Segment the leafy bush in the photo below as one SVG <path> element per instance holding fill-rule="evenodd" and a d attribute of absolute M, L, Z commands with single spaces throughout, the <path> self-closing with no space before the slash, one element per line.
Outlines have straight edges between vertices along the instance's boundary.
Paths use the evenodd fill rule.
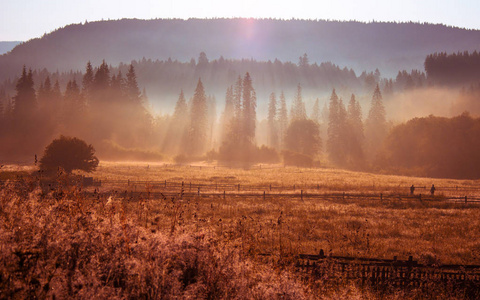
<path fill-rule="evenodd" d="M 314 164 L 313 158 L 309 156 L 304 154 L 286 150 L 282 152 L 283 156 L 283 160 L 285 165 L 295 166 L 300 167 L 312 167 Z"/>
<path fill-rule="evenodd" d="M 46 148 L 43 156 L 40 161 L 40 169 L 46 171 L 54 171 L 60 168 L 64 169 L 67 173 L 71 173 L 71 171 L 76 169 L 88 172 L 94 171 L 98 165 L 99 161 L 95 154 L 95 150 L 92 145 L 89 145 L 84 141 L 74 137 L 70 137 L 60 136 L 60 138 L 53 140 Z"/>

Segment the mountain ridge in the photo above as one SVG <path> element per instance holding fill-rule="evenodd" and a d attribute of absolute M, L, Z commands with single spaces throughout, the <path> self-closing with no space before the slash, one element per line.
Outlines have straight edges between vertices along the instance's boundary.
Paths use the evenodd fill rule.
<path fill-rule="evenodd" d="M 64 71 L 83 70 L 86 60 L 98 65 L 104 59 L 113 65 L 143 58 L 152 59 L 177 59 L 183 61 L 189 61 L 203 51 L 211 58 L 224 57 L 234 59 L 250 58 L 261 60 L 297 61 L 300 56 L 307 52 L 310 61 L 320 63 L 328 60 L 340 66 L 351 67 L 358 72 L 379 68 L 383 73 L 392 76 L 402 69 L 422 69 L 426 55 L 436 52 L 445 52 L 472 51 L 480 49 L 480 31 L 437 24 L 371 22 L 365 23 L 353 21 L 251 19 L 237 18 L 233 19 L 158 19 L 150 20 L 128 19 L 88 22 L 81 24 L 71 24 L 38 38 L 19 44 L 8 53 L 0 56 L 0 80 L 4 80 L 19 73 L 23 65 L 33 68 Z"/>

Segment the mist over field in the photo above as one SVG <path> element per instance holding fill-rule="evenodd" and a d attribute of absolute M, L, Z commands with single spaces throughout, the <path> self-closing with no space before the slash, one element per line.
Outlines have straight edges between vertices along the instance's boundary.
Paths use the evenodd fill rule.
<path fill-rule="evenodd" d="M 219 19 L 123 19 L 72 24 L 20 44 L 0 42 L 0 102 L 0 299 L 399 299 L 480 299 L 480 183 L 480 31 L 423 23 L 223 18 Z"/>
<path fill-rule="evenodd" d="M 0 57 L 1 74 L 0 95 L 2 131 L 0 136 L 6 146 L 1 149 L 3 160 L 25 161 L 40 153 L 51 140 L 61 135 L 79 137 L 94 145 L 102 159 L 119 160 L 163 160 L 184 163 L 200 160 L 216 161 L 220 164 L 246 166 L 261 163 L 279 163 L 303 166 L 336 167 L 358 170 L 396 172 L 435 176 L 430 167 L 419 162 L 406 168 L 396 168 L 392 160 L 392 130 L 414 118 L 434 116 L 452 118 L 463 114 L 476 121 L 480 108 L 478 104 L 478 54 L 475 50 L 478 32 L 439 25 L 408 23 L 371 23 L 324 21 L 233 19 L 193 20 L 119 20 L 70 25 L 19 45 Z M 443 170 L 442 176 L 464 177 L 456 171 Z M 411 134 L 412 139 L 421 129 L 416 127 Z M 432 136 L 425 136 L 424 142 L 431 143 Z"/>

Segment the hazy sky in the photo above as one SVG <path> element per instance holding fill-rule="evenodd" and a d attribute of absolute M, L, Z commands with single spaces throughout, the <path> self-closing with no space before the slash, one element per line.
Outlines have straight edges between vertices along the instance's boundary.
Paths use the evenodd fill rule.
<path fill-rule="evenodd" d="M 474 29 L 480 29 L 480 0 L 311 0 L 234 0 L 112 0 L 0 0 L 0 41 L 26 40 L 37 37 L 69 24 L 106 19 L 137 18 L 141 19 L 164 18 L 189 18 L 234 17 L 323 19 L 370 21 L 408 21 L 438 23 Z"/>

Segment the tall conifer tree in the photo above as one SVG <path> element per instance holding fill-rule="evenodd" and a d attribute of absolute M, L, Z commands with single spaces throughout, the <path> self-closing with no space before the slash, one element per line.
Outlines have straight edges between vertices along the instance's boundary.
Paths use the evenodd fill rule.
<path fill-rule="evenodd" d="M 387 129 L 386 114 L 382 99 L 382 95 L 380 91 L 379 85 L 377 84 L 372 97 L 371 105 L 368 116 L 366 120 L 365 128 L 366 150 L 366 154 L 368 158 L 373 159 L 384 140 L 387 134 Z"/>

